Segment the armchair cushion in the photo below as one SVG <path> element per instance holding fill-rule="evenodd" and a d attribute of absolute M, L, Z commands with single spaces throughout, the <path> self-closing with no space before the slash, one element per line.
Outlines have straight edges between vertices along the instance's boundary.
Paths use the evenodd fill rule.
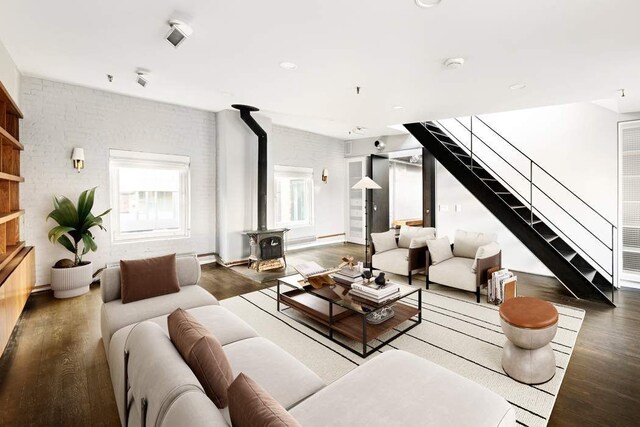
<path fill-rule="evenodd" d="M 471 271 L 471 267 L 473 262 L 472 258 L 457 257 L 453 257 L 434 265 L 429 266 L 429 281 L 463 290 L 475 292 L 477 287 L 477 281 L 476 274 Z"/>
<path fill-rule="evenodd" d="M 454 257 L 451 248 L 449 238 L 445 236 L 446 237 L 431 240 L 427 240 L 428 249 L 430 254 L 432 264 L 435 265 L 439 263 L 447 260 Z"/>
<path fill-rule="evenodd" d="M 496 242 L 492 242 L 482 246 L 480 246 L 477 250 L 472 267 L 472 272 L 476 272 L 477 267 L 478 263 L 478 259 L 482 259 L 490 257 L 498 254 L 501 250 L 499 244 Z"/>
<path fill-rule="evenodd" d="M 395 230 L 388 230 L 390 231 L 379 233 L 371 233 L 371 237 L 374 247 L 375 253 L 380 253 L 388 251 L 393 249 L 397 249 L 398 247 L 395 237 Z"/>
<path fill-rule="evenodd" d="M 428 227 L 423 227 L 401 226 L 400 231 L 398 243 L 398 247 L 405 248 L 410 248 L 410 244 L 412 240 L 416 238 L 435 239 L 436 237 L 436 229 Z"/>
<path fill-rule="evenodd" d="M 475 258 L 477 251 L 480 246 L 486 245 L 496 240 L 496 235 L 493 233 L 489 233 L 469 232 L 461 230 L 457 230 L 455 235 L 453 253 L 455 257 Z"/>
<path fill-rule="evenodd" d="M 411 249 L 425 247 L 427 246 L 427 240 L 430 240 L 426 237 L 415 237 L 411 239 L 408 248 Z"/>
<path fill-rule="evenodd" d="M 400 275 L 407 275 L 409 270 L 409 249 L 401 248 L 398 248 L 381 253 L 376 252 L 372 257 L 372 266 L 377 269 L 388 272 Z"/>

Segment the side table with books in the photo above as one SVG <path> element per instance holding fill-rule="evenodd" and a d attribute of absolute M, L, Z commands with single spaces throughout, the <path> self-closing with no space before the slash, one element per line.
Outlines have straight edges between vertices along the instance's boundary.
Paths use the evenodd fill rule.
<path fill-rule="evenodd" d="M 324 286 L 319 287 L 300 274 L 279 278 L 277 284 L 277 307 L 278 311 L 307 326 L 350 351 L 363 357 L 367 356 L 378 350 L 416 326 L 422 322 L 422 293 L 419 287 L 390 282 L 386 282 L 383 286 L 365 282 L 356 269 L 342 269 L 326 276 Z M 295 315 L 287 313 L 290 308 L 296 311 Z"/>

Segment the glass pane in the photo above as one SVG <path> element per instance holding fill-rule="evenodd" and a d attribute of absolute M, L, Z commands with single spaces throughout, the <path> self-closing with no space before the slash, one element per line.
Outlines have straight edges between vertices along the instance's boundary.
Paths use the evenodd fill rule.
<path fill-rule="evenodd" d="M 119 169 L 119 211 L 120 233 L 126 233 L 159 230 L 180 230 L 180 171 L 176 170 L 153 169 L 124 167 Z"/>

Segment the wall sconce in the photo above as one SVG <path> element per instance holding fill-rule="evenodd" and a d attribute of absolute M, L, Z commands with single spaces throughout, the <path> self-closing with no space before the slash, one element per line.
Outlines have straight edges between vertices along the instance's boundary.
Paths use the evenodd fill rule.
<path fill-rule="evenodd" d="M 73 166 L 78 172 L 78 174 L 82 168 L 83 170 L 85 159 L 84 152 L 83 148 L 74 148 L 72 153 L 72 157 L 71 158 L 73 162 Z"/>
<path fill-rule="evenodd" d="M 329 172 L 328 174 L 328 169 L 324 168 L 322 172 L 322 180 L 325 184 L 328 183 L 328 178 Z"/>

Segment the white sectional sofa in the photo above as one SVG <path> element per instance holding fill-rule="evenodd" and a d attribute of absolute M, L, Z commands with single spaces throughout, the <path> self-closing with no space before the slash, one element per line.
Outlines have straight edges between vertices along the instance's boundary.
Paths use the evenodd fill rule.
<path fill-rule="evenodd" d="M 451 425 L 514 426 L 515 410 L 500 396 L 471 381 L 412 354 L 395 350 L 384 352 L 330 385 L 325 385 L 317 375 L 288 353 L 265 338 L 259 337 L 255 330 L 234 314 L 220 305 L 213 297 L 195 283 L 200 273 L 196 258 L 178 258 L 177 267 L 181 288 L 180 292 L 122 305 L 119 299 L 119 267 L 108 268 L 102 278 L 103 295 L 102 322 L 103 340 L 107 353 L 116 400 L 122 424 L 132 426 L 230 426 L 229 409 L 218 409 L 206 395 L 202 387 L 169 338 L 167 330 L 167 316 L 178 307 L 184 308 L 220 340 L 235 376 L 242 372 L 257 382 L 304 426 Z"/>

